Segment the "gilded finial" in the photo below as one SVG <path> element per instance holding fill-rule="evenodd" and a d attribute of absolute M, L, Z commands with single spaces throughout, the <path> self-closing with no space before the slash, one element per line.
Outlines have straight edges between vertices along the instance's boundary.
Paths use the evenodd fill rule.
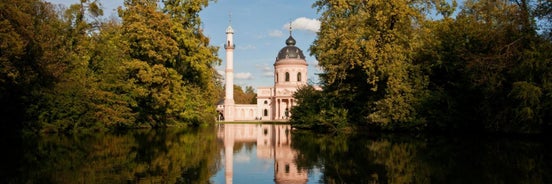
<path fill-rule="evenodd" d="M 292 36 L 292 21 L 290 17 L 289 28 L 290 36 Z"/>

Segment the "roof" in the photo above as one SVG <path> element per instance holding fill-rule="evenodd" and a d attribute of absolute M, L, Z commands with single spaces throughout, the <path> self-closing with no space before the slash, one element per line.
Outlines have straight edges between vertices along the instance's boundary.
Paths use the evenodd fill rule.
<path fill-rule="evenodd" d="M 286 46 L 280 50 L 276 59 L 276 63 L 277 62 L 284 59 L 298 59 L 305 60 L 305 57 L 301 49 L 295 46 L 296 42 L 294 38 L 290 35 L 288 39 L 286 41 Z"/>

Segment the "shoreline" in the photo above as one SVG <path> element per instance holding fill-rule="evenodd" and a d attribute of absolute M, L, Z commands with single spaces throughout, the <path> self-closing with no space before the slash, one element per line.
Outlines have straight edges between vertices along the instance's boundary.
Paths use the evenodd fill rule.
<path fill-rule="evenodd" d="M 289 120 L 245 120 L 243 121 L 216 121 L 215 124 L 290 124 Z"/>

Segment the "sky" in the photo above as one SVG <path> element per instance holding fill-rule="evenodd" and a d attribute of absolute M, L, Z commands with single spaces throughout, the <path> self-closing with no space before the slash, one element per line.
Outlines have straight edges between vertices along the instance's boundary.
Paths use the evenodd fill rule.
<path fill-rule="evenodd" d="M 241 86 L 248 86 L 259 87 L 270 86 L 274 85 L 273 73 L 275 60 L 278 53 L 285 46 L 285 41 L 289 36 L 289 24 L 292 23 L 292 34 L 297 43 L 296 46 L 302 49 L 308 64 L 308 76 L 310 81 L 317 83 L 318 79 L 316 74 L 321 72 L 317 66 L 317 62 L 308 50 L 315 38 L 320 25 L 318 12 L 312 6 L 314 0 L 219 0 L 215 2 L 211 1 L 209 5 L 200 12 L 204 34 L 210 38 L 211 45 L 219 47 L 218 57 L 222 59 L 222 64 L 214 67 L 223 77 L 226 57 L 224 45 L 226 38 L 225 30 L 231 24 L 234 31 L 234 42 L 236 46 L 234 53 L 234 83 Z M 100 0 L 106 17 L 117 16 L 116 8 L 123 5 L 123 0 Z M 55 4 L 62 4 L 66 6 L 80 1 L 78 0 L 45 0 Z"/>

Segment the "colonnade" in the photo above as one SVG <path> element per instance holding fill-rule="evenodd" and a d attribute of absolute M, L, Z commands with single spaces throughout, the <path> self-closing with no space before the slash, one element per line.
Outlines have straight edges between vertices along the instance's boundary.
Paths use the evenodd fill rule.
<path fill-rule="evenodd" d="M 274 117 L 274 120 L 290 119 L 288 118 L 291 117 L 291 109 L 294 105 L 295 107 L 295 100 L 292 98 L 275 98 L 275 105 L 273 113 L 275 113 L 273 117 Z M 286 112 L 287 110 L 287 114 L 286 116 Z"/>

